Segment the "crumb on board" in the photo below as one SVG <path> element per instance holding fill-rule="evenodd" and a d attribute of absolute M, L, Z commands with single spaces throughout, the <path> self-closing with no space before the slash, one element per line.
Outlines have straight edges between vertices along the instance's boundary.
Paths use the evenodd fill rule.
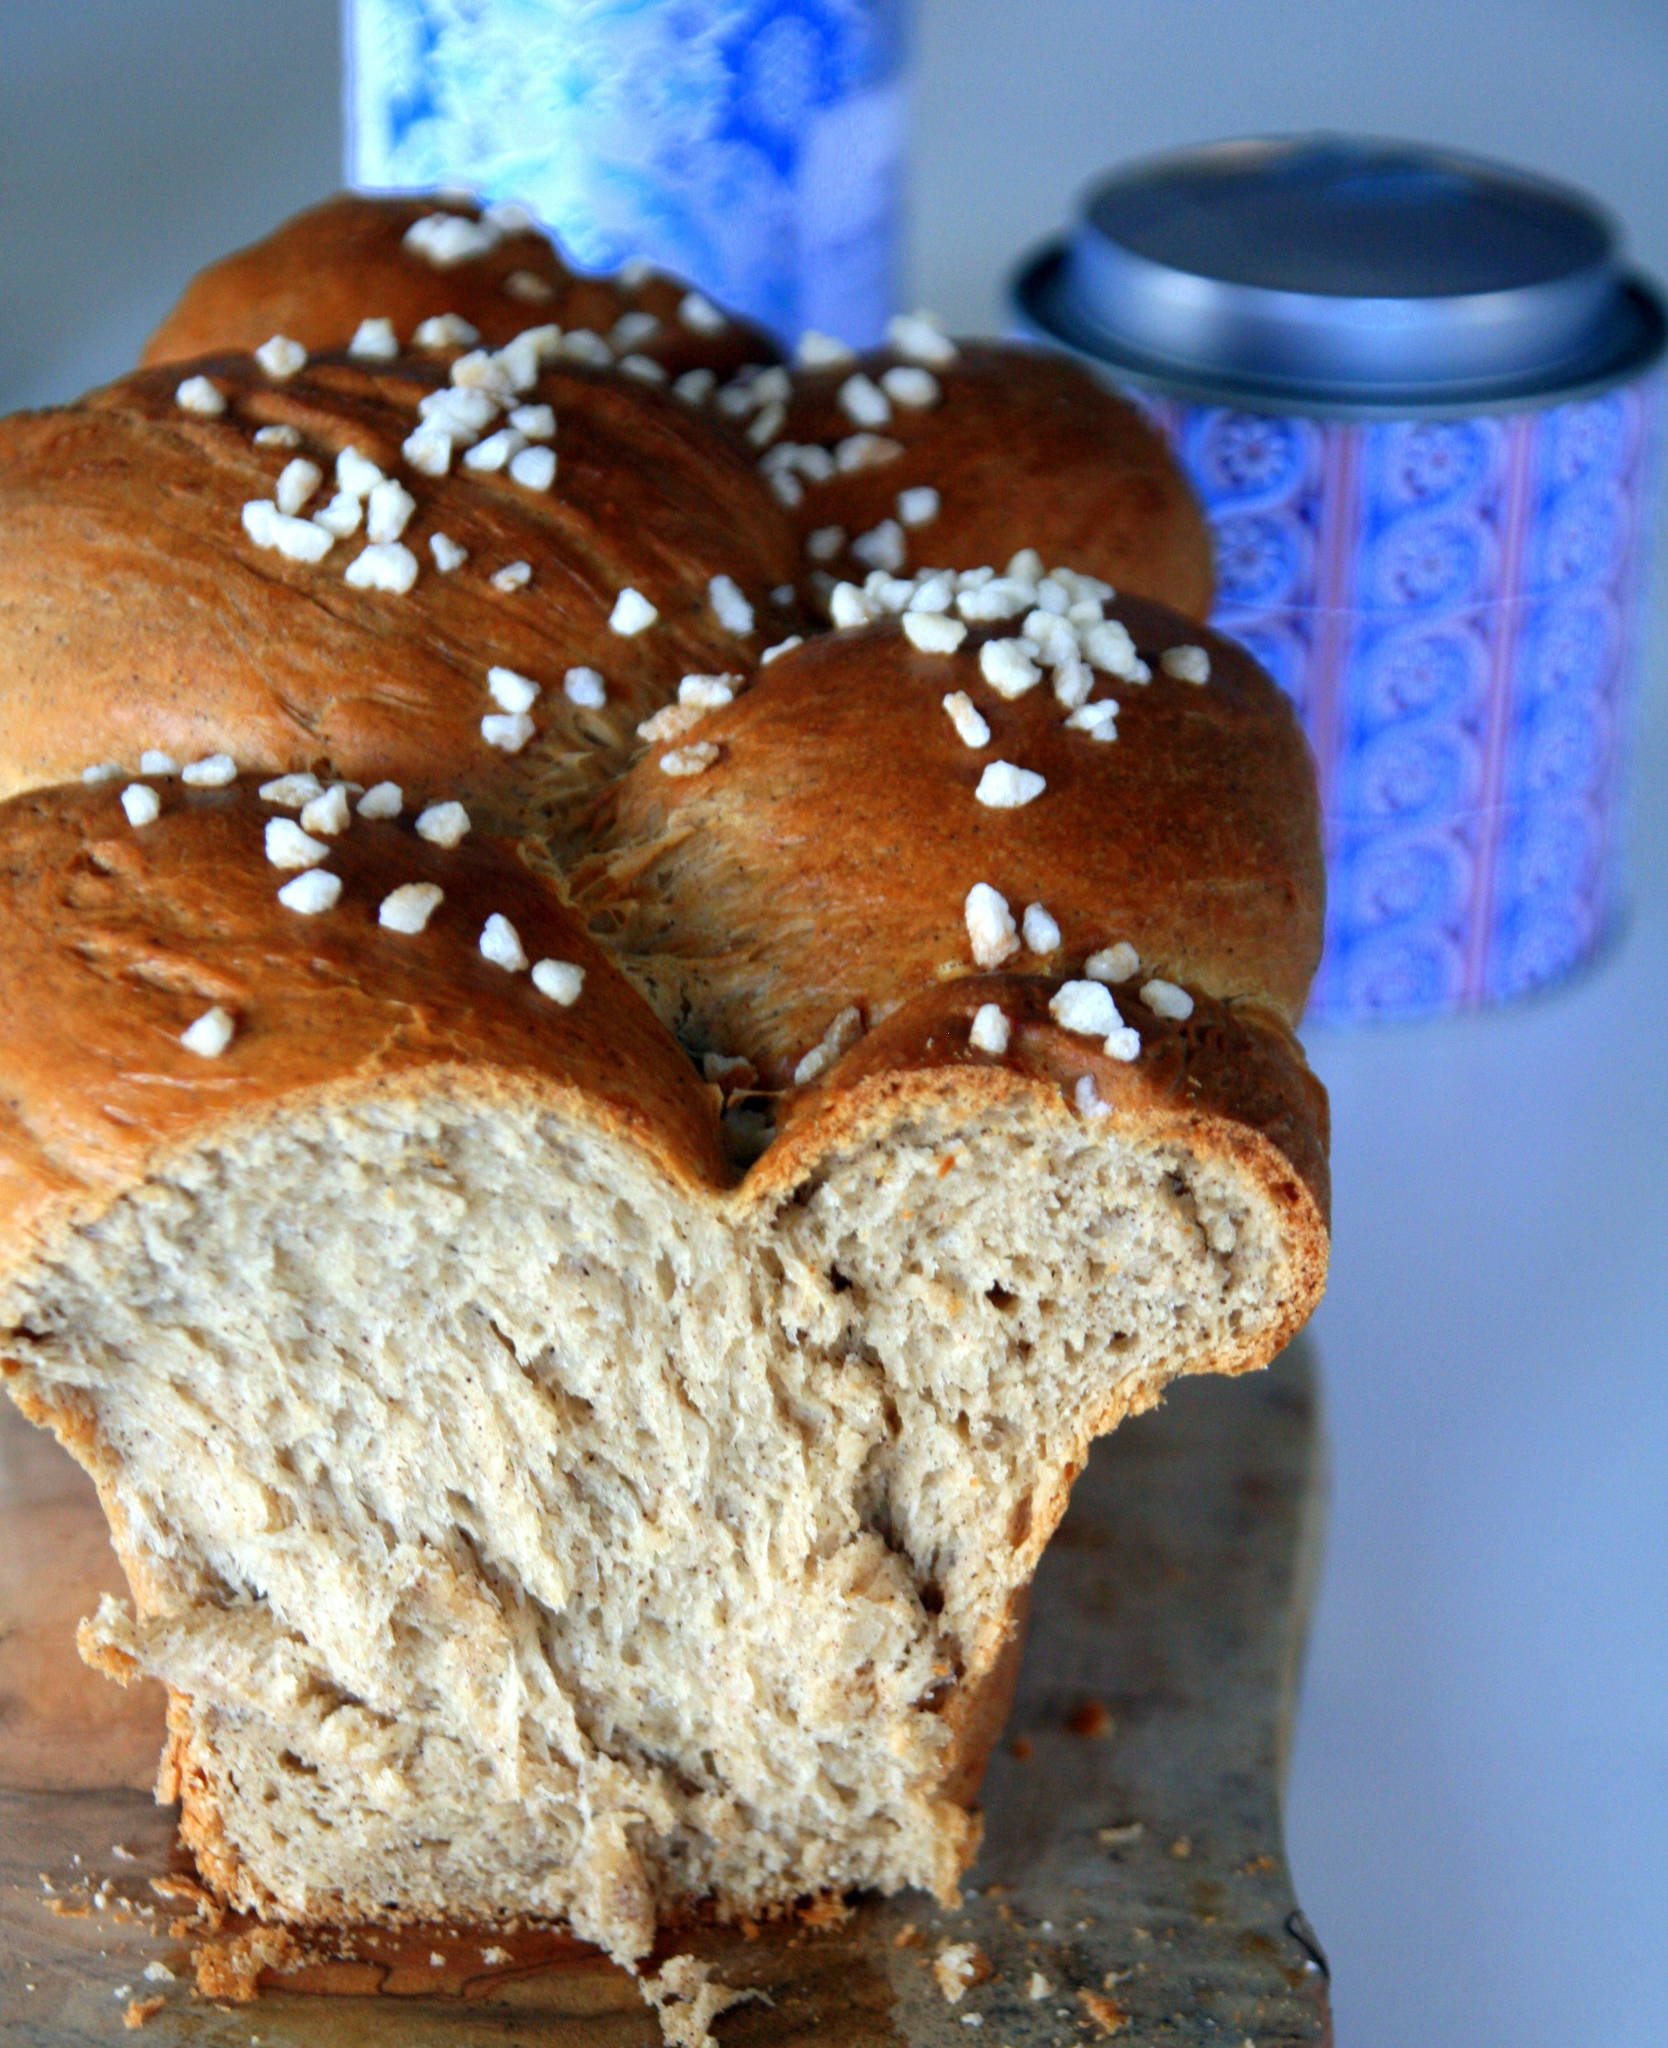
<path fill-rule="evenodd" d="M 133 1997 L 128 2000 L 123 2013 L 123 2026 L 129 2030 L 137 2030 L 164 2007 L 166 2000 L 161 1994 L 144 1997 Z"/>
<path fill-rule="evenodd" d="M 1101 1701 L 1089 1699 L 1080 1703 L 1068 1714 L 1065 1725 L 1070 1733 L 1088 1739 L 1103 1739 L 1109 1737 L 1113 1728 L 1113 1718 Z"/>
<path fill-rule="evenodd" d="M 1077 1996 L 1101 2035 L 1111 2036 L 1122 2030 L 1128 2024 L 1128 2016 L 1111 1998 L 1090 1990 L 1080 1990 Z"/>
<path fill-rule="evenodd" d="M 258 1996 L 260 1974 L 266 1970 L 282 1971 L 296 1967 L 302 1959 L 301 1945 L 286 1928 L 265 1926 L 248 1929 L 225 1944 L 203 1943 L 191 1952 L 198 1991 L 205 1997 L 246 2005 Z"/>
<path fill-rule="evenodd" d="M 815 1929 L 838 1929 L 851 1919 L 853 1910 L 841 1894 L 829 1892 L 817 1897 L 801 1910 L 800 1917 L 803 1924 Z"/>
<path fill-rule="evenodd" d="M 939 1990 L 947 2003 L 958 2004 L 967 1990 L 991 1977 L 994 1970 L 989 1958 L 975 1943 L 965 1942 L 945 1945 L 934 1960 L 932 1968 Z"/>
<path fill-rule="evenodd" d="M 654 2009 L 667 2048 L 716 2048 L 710 2029 L 712 2020 L 739 2003 L 764 1997 L 755 1989 L 738 1989 L 712 1980 L 712 1966 L 687 1953 L 670 1957 L 657 1972 L 639 1978 L 639 1987 L 646 2002 Z"/>

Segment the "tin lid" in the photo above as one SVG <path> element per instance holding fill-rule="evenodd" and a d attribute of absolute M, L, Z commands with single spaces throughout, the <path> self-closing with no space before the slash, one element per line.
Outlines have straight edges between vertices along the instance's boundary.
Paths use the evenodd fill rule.
<path fill-rule="evenodd" d="M 1047 280 L 1046 304 L 1039 306 L 1034 264 L 1015 286 L 1025 313 L 1123 368 L 1251 397 L 1367 408 L 1489 403 L 1594 381 L 1648 360 L 1662 342 L 1662 311 L 1624 270 L 1610 220 L 1579 193 L 1499 165 L 1418 145 L 1322 136 L 1227 142 L 1139 162 L 1096 187 Z"/>

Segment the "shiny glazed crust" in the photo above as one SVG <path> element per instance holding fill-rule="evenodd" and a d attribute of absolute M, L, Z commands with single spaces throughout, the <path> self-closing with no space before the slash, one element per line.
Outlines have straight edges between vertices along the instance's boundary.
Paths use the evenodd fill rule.
<path fill-rule="evenodd" d="M 966 895 L 983 881 L 1020 911 L 1039 901 L 1060 925 L 1061 945 L 1046 961 L 1021 951 L 1005 964 L 1010 973 L 1077 974 L 1088 954 L 1123 940 L 1136 946 L 1143 970 L 1226 1001 L 1252 1000 L 1294 1024 L 1320 954 L 1324 899 L 1317 803 L 1304 740 L 1288 702 L 1240 647 L 1156 606 L 1129 599 L 1111 607 L 1155 670 L 1148 684 L 1116 684 L 1120 738 L 1103 745 L 1068 727 L 1045 681 L 1009 703 L 981 684 L 978 650 L 1014 627 L 976 628 L 953 656 L 920 652 L 891 621 L 818 638 L 772 663 L 751 690 L 702 721 L 692 736 L 720 750 L 707 772 L 685 779 L 662 773 L 654 746 L 599 801 L 591 850 L 574 865 L 571 893 L 675 1030 L 698 1049 L 748 1057 L 778 1086 L 847 1005 L 872 1024 L 937 981 L 969 972 Z M 984 768 L 1001 758 L 1044 774 L 1047 793 L 1019 810 L 988 809 L 973 795 Z M 967 692 L 991 727 L 987 746 L 968 748 L 941 706 L 944 695 Z M 1202 688 L 1164 674 L 1157 657 L 1180 642 L 1207 649 L 1212 679 Z"/>
<path fill-rule="evenodd" d="M 963 341 L 955 360 L 932 368 L 942 399 L 923 409 L 895 403 L 878 433 L 903 449 L 896 457 L 807 484 L 791 513 L 803 540 L 818 528 L 840 527 L 851 540 L 896 514 L 900 491 L 930 485 L 942 501 L 936 518 L 905 533 L 908 567 L 1002 567 L 1017 548 L 1016 533 L 1049 564 L 1063 563 L 1199 619 L 1209 612 L 1213 586 L 1210 542 L 1201 511 L 1162 439 L 1134 407 L 1066 358 L 1017 344 Z M 877 380 L 905 359 L 892 350 L 871 353 L 853 364 L 797 373 L 781 440 L 833 447 L 858 431 L 838 394 L 855 371 Z M 861 580 L 865 567 L 847 550 L 825 559 L 830 574 Z"/>
<path fill-rule="evenodd" d="M 220 749 L 269 772 L 302 768 L 477 802 L 506 825 L 552 822 L 574 790 L 593 786 L 628 757 L 636 723 L 674 695 L 681 674 L 741 667 L 795 621 L 769 598 L 796 570 L 793 540 L 769 491 L 721 435 L 677 400 L 610 373 L 547 369 L 525 398 L 553 406 L 560 420 L 558 487 L 543 493 L 457 463 L 442 477 L 415 476 L 400 458 L 423 395 L 445 381 L 445 363 L 371 366 L 329 356 L 278 382 L 244 354 L 195 363 L 228 401 L 222 415 L 203 418 L 176 403 L 177 368 L 137 372 L 69 407 L 0 421 L 0 665 L 0 795 L 74 778 L 86 767 L 159 748 L 183 760 Z M 283 468 L 299 454 L 326 472 L 311 510 L 332 493 L 332 464 L 348 446 L 410 484 L 418 506 L 400 540 L 419 559 L 416 584 L 402 596 L 348 586 L 344 571 L 365 544 L 363 529 L 311 564 L 256 546 L 240 521 L 245 502 L 271 497 Z M 488 669 L 499 664 L 541 684 L 537 741 L 514 756 L 483 743 Z M 711 610 L 709 581 L 728 573 L 757 609 L 751 636 L 727 631 Z M 608 624 L 621 589 L 638 588 L 661 612 L 653 630 L 627 639 Z M 597 668 L 609 689 L 603 710 L 580 709 L 563 698 L 562 676 L 573 665 Z M 429 545 L 438 532 L 469 551 L 463 567 L 440 574 Z M 252 436 L 263 425 L 294 428 L 297 448 L 256 447 Z M 525 588 L 499 591 L 491 575 L 518 560 L 532 571 Z"/>
<path fill-rule="evenodd" d="M 478 220 L 481 208 L 459 197 L 372 197 L 344 192 L 292 218 L 263 239 L 208 266 L 195 277 L 145 346 L 142 364 L 175 363 L 210 353 L 252 349 L 279 333 L 317 351 L 345 348 L 364 318 L 388 318 L 400 342 L 409 345 L 420 321 L 450 312 L 470 321 L 487 347 L 499 347 L 530 326 L 546 322 L 607 335 L 623 313 L 644 312 L 660 320 L 660 330 L 632 347 L 674 376 L 703 365 L 720 372 L 779 360 L 779 351 L 762 331 L 730 315 L 717 333 L 691 328 L 678 315 L 688 286 L 656 272 L 637 284 L 572 272 L 545 234 L 531 228 L 505 235 L 489 252 L 441 267 L 403 244 L 412 223 L 439 210 Z"/>
<path fill-rule="evenodd" d="M 1325 1285 L 1327 1104 L 1292 1032 L 1320 951 L 1323 887 L 1314 777 L 1290 706 L 1243 651 L 1192 622 L 1211 596 L 1205 528 L 1173 464 L 1140 416 L 1062 361 L 982 343 L 935 369 L 942 403 L 891 415 L 901 455 L 809 485 L 789 516 L 739 434 L 629 376 L 548 367 L 527 394 L 557 411 L 560 487 L 545 495 L 463 469 L 419 481 L 399 459 L 420 397 L 445 382 L 456 348 L 374 365 L 336 353 L 364 317 L 388 316 L 403 342 L 422 317 L 455 310 L 499 344 L 542 320 L 604 332 L 628 308 L 663 320 L 641 351 L 675 372 L 773 359 L 740 323 L 703 335 L 677 321 L 683 286 L 574 279 L 541 236 L 512 232 L 485 255 L 443 270 L 402 247 L 404 228 L 437 202 L 336 199 L 203 274 L 150 343 L 146 369 L 69 408 L 0 423 L 0 797 L 0 1294 L 197 1148 L 317 1104 L 548 1106 L 642 1155 L 689 1199 L 759 1228 L 910 1128 L 1015 1123 L 1077 1142 L 1086 1127 L 1227 1169 L 1279 1220 L 1285 1289 L 1259 1332 L 1207 1361 L 1229 1373 L 1262 1365 L 1308 1316 Z M 1068 729 L 1046 682 L 1010 702 L 980 686 L 980 648 L 1019 625 L 976 626 L 954 656 L 921 653 L 892 622 L 819 637 L 763 667 L 760 652 L 807 620 L 770 592 L 808 579 L 803 542 L 819 526 L 867 531 L 920 485 L 940 492 L 938 517 L 909 533 L 909 563 L 1002 564 L 1020 547 L 1174 606 L 1125 597 L 1111 607 L 1155 673 L 1124 685 L 1114 744 Z M 311 567 L 252 545 L 238 518 L 297 451 L 326 468 L 349 444 L 413 487 L 418 583 L 399 597 L 343 584 L 359 536 Z M 279 906 L 257 783 L 295 769 L 403 787 L 397 822 L 354 821 L 328 848 L 342 901 L 315 918 Z M 941 1795 L 970 1803 L 1012 1693 L 1024 1592 L 991 1610 L 950 1699 Z M 194 1741 L 190 1700 L 174 1696 L 162 1784 L 210 1881 L 257 1905 L 263 1890 L 224 1830 L 213 1756 Z M 0 1355 L 0 1376 L 95 1476 L 142 1613 L 150 1595 L 91 1405 Z M 1141 1044 L 1131 1061 L 1057 1022 L 1049 1005 L 1099 947 L 1134 944 L 1141 970 L 1112 992 Z M 1058 921 L 1059 946 L 974 969 L 964 906 L 977 881 Z M 236 786 L 203 791 L 154 775 L 162 816 L 134 828 L 117 803 L 143 749 L 235 756 Z M 744 1058 L 775 1135 L 745 1171 L 691 1053 Z M 583 999 L 566 1009 L 482 957 L 478 936 L 493 912 L 512 921 L 529 955 L 584 967 Z M 852 366 L 799 374 L 780 439 L 830 448 L 856 431 L 837 394 Z M 491 665 L 538 681 L 537 738 L 513 755 L 482 744 Z M 636 723 L 674 698 L 681 675 L 732 673 L 737 699 L 639 751 Z M 1061 1516 L 1080 1462 L 1069 1456 L 1030 1503 L 1012 1551 L 1028 1574 Z M 998 756 L 1044 774 L 1047 799 L 1010 811 L 980 806 L 973 785 Z M 388 890 L 423 880 L 445 893 L 421 937 L 378 925 Z M 1168 1371 L 1124 1375 L 1091 1421 L 1102 1431 L 1158 1399 Z M 274 380 L 239 353 L 281 331 L 316 351 L 299 375 Z M 451 851 L 414 834 L 419 806 L 459 798 L 475 829 Z M 179 1034 L 213 1004 L 235 1020 L 232 1058 L 198 1059 Z M 842 1012 L 858 1020 L 855 1044 L 796 1086 L 795 1069 Z M 758 616 L 743 636 L 713 616 L 714 575 L 736 580 Z M 656 603 L 657 627 L 627 639 L 607 623 L 628 584 Z M 992 741 L 969 749 L 941 707 L 955 689 L 976 698 Z M 1205 687 L 1165 674 L 1157 656 L 1182 642 L 1209 652 Z M 182 376 L 207 375 L 229 404 L 209 419 L 175 403 Z M 568 704 L 559 679 L 578 664 L 604 673 L 604 709 Z M 1137 993 L 1156 974 L 1187 992 L 1189 1015 L 1161 1014 Z M 972 1020 L 994 1004 L 1009 1026 L 1000 1054 L 974 1049 Z M 714 750 L 702 773 L 668 775 L 661 757 L 692 741 Z M 436 530 L 468 548 L 467 566 L 439 575 L 427 549 Z M 257 425 L 295 428 L 299 451 L 254 448 Z M 114 785 L 59 787 L 104 760 L 126 766 Z M 497 591 L 490 574 L 513 560 L 533 571 L 525 589 Z"/>

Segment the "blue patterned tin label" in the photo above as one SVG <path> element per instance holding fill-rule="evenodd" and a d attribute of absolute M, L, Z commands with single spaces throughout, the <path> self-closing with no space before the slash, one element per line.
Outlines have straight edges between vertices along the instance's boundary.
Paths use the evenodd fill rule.
<path fill-rule="evenodd" d="M 610 269 L 644 255 L 789 339 L 810 325 L 864 346 L 877 340 L 893 307 L 904 129 L 903 0 L 348 0 L 348 179 L 357 186 L 388 191 L 463 184 L 490 200 L 517 199 L 532 207 L 582 268 Z"/>
<path fill-rule="evenodd" d="M 1254 651 L 1296 702 L 1317 759 L 1328 842 L 1328 943 L 1308 1014 L 1323 1021 L 1441 1015 L 1522 994 L 1571 970 L 1600 943 L 1616 909 L 1622 780 L 1652 524 L 1662 385 L 1652 378 L 1582 401 L 1472 419 L 1352 421 L 1258 415 L 1144 395 L 1204 503 L 1214 532 L 1218 572 L 1217 625 Z"/>

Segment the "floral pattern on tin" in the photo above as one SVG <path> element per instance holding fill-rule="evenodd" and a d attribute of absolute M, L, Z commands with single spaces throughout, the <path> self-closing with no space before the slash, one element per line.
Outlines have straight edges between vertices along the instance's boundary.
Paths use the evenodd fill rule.
<path fill-rule="evenodd" d="M 1600 943 L 1615 910 L 1620 776 L 1649 542 L 1662 387 L 1649 378 L 1589 400 L 1473 419 L 1361 422 L 1273 419 L 1161 398 L 1144 402 L 1171 440 L 1210 517 L 1218 556 L 1217 625 L 1249 646 L 1295 702 L 1318 760 L 1328 839 L 1328 940 L 1309 1015 L 1333 1022 L 1443 1014 L 1519 995 L 1568 973 Z"/>
<path fill-rule="evenodd" d="M 859 344 L 876 338 L 891 307 L 902 131 L 902 0 L 501 0 L 349 0 L 350 160 L 354 182 L 377 189 L 421 189 L 463 181 L 489 199 L 516 199 L 533 207 L 580 266 L 605 270 L 644 255 L 787 337 L 815 324 Z"/>

